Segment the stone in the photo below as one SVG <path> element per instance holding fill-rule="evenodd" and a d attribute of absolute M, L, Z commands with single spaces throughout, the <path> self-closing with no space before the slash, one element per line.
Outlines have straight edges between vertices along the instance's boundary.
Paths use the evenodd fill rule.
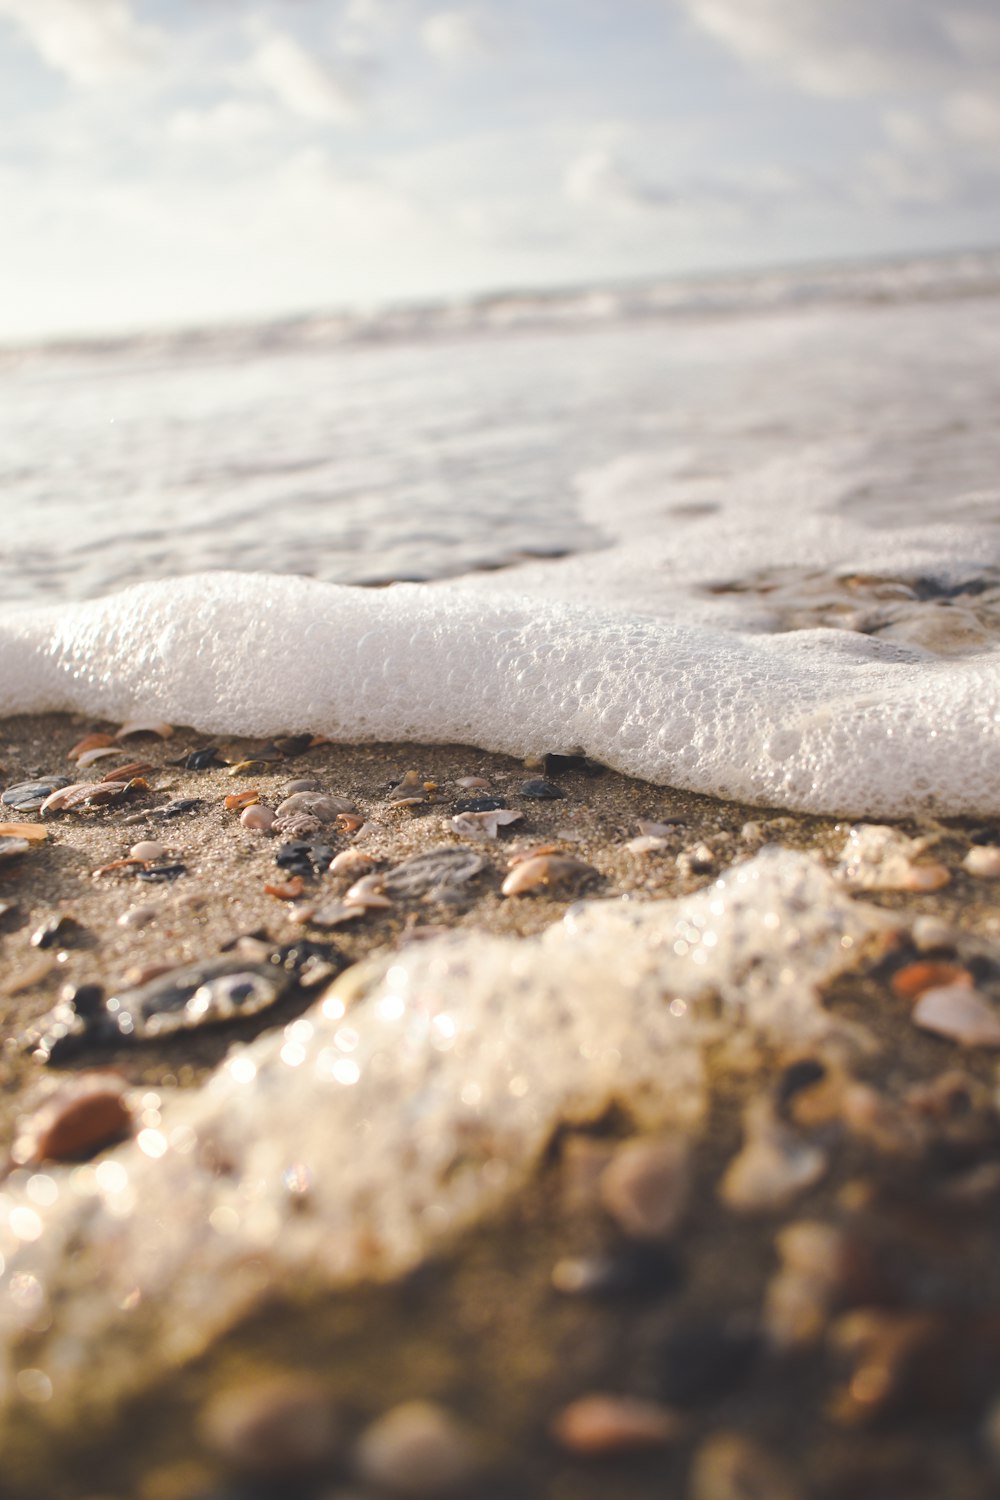
<path fill-rule="evenodd" d="M 683 1430 L 683 1421 L 673 1410 L 659 1403 L 628 1396 L 594 1393 L 579 1398 L 562 1409 L 551 1423 L 552 1435 L 557 1443 L 569 1452 L 582 1456 L 599 1456 L 668 1446 L 676 1440 Z"/>
<path fill-rule="evenodd" d="M 719 1431 L 707 1438 L 696 1451 L 690 1470 L 687 1495 L 689 1500 L 800 1500 L 802 1492 L 782 1461 L 770 1453 L 754 1440 L 736 1432 Z"/>
<path fill-rule="evenodd" d="M 687 1143 L 680 1136 L 630 1141 L 619 1147 L 602 1176 L 600 1188 L 603 1205 L 625 1233 L 637 1239 L 666 1240 L 674 1234 L 686 1208 L 690 1185 L 690 1152 Z"/>
<path fill-rule="evenodd" d="M 934 1032 L 966 1046 L 1000 1047 L 1000 1013 L 978 992 L 972 989 L 965 983 L 954 983 L 940 988 L 929 989 L 922 994 L 912 1013 L 912 1021 L 922 1029 Z"/>
<path fill-rule="evenodd" d="M 33 1115 L 23 1122 L 12 1154 L 20 1164 L 60 1161 L 85 1160 L 106 1146 L 128 1134 L 131 1130 L 132 1116 L 125 1099 L 126 1083 L 113 1074 L 97 1072 L 80 1074 L 61 1086 Z"/>
<path fill-rule="evenodd" d="M 340 1419 L 325 1388 L 306 1378 L 288 1376 L 226 1390 L 212 1399 L 202 1412 L 199 1427 L 203 1444 L 233 1472 L 251 1479 L 274 1481 L 324 1473 L 331 1467 L 341 1452 L 343 1436 Z"/>
<path fill-rule="evenodd" d="M 451 1494 L 474 1481 L 480 1467 L 479 1458 L 474 1444 L 462 1424 L 444 1407 L 426 1400 L 412 1400 L 396 1406 L 375 1421 L 360 1435 L 355 1452 L 355 1466 L 360 1479 L 394 1496 L 407 1497 L 432 1497 Z"/>

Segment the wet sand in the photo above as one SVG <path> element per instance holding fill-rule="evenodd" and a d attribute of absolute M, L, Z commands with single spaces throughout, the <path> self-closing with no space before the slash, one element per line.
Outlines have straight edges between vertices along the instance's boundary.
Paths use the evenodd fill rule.
<path fill-rule="evenodd" d="M 742 1216 L 718 1201 L 718 1180 L 741 1144 L 741 1109 L 798 1061 L 776 1056 L 715 1068 L 709 1125 L 695 1148 L 693 1194 L 660 1286 L 605 1299 L 554 1294 L 551 1268 L 561 1258 L 621 1246 L 594 1193 L 574 1193 L 567 1138 L 556 1139 L 536 1181 L 499 1219 L 465 1236 L 448 1254 L 395 1286 L 333 1294 L 321 1306 L 269 1308 L 185 1371 L 137 1401 L 108 1432 L 70 1433 L 54 1448 L 27 1439 L 4 1471 L 4 1493 L 80 1499 L 92 1495 L 162 1500 L 263 1492 L 225 1489 L 226 1471 L 197 1440 L 198 1414 L 216 1389 L 276 1370 L 313 1372 L 328 1386 L 352 1432 L 395 1401 L 418 1395 L 441 1400 L 471 1423 L 485 1459 L 477 1496 L 687 1496 L 693 1455 L 714 1432 L 748 1433 L 780 1465 L 789 1495 L 972 1496 L 991 1494 L 990 1457 L 980 1435 L 985 1410 L 1000 1391 L 996 1235 L 1000 1220 L 993 1056 L 918 1032 L 875 961 L 831 988 L 829 1006 L 867 1027 L 879 1043 L 859 1075 L 901 1120 L 913 1090 L 958 1070 L 958 1094 L 911 1144 L 844 1126 L 836 1112 L 824 1123 L 831 1170 L 782 1210 Z M 170 738 L 129 741 L 135 758 L 152 762 L 147 789 L 111 809 L 47 817 L 48 839 L 0 867 L 0 900 L 16 904 L 0 920 L 0 985 L 5 1017 L 0 1122 L 5 1146 L 56 1078 L 78 1068 L 113 1065 L 134 1085 L 196 1085 L 236 1041 L 288 1021 L 313 999 L 304 992 L 253 1019 L 75 1057 L 47 1069 L 16 1042 L 55 1002 L 63 986 L 99 983 L 114 993 L 136 969 L 212 958 L 238 935 L 264 932 L 278 944 L 306 935 L 335 943 L 350 963 L 441 924 L 528 935 L 557 920 L 577 895 L 652 898 L 689 893 L 767 841 L 835 856 L 847 826 L 700 798 L 578 765 L 532 766 L 460 746 L 322 745 L 234 776 L 226 763 L 193 772 L 172 763 L 210 742 L 184 729 Z M 253 786 L 272 807 L 286 784 L 303 776 L 352 801 L 372 828 L 360 835 L 332 831 L 336 850 L 356 844 L 389 865 L 429 848 L 472 843 L 449 826 L 457 800 L 493 793 L 524 816 L 497 839 L 474 842 L 487 867 L 452 907 L 405 902 L 325 933 L 295 922 L 292 903 L 264 893 L 264 885 L 288 879 L 274 861 L 279 840 L 243 829 L 224 797 Z M 870 1274 L 842 1277 L 815 1341 L 779 1357 L 763 1345 L 760 1314 L 776 1267 L 775 1234 L 793 1217 L 835 1226 Z M 664 1453 L 593 1460 L 562 1453 L 547 1430 L 560 1404 L 591 1389 L 641 1394 L 683 1412 L 683 1435 Z M 962 929 L 984 966 L 1000 925 L 993 887 L 960 871 L 970 837 L 992 838 L 985 823 L 929 829 L 953 880 L 936 894 L 874 898 L 904 919 L 933 914 Z M 874 1306 L 885 1319 L 925 1321 L 912 1349 L 885 1377 L 885 1400 L 844 1398 L 866 1367 L 837 1343 L 836 1320 Z M 96 724 L 63 715 L 7 720 L 0 728 L 4 787 L 44 773 L 74 775 L 65 752 Z M 499 891 L 512 852 L 545 843 L 594 867 L 577 885 L 506 899 Z M 162 842 L 186 872 L 163 884 L 146 884 L 133 869 L 93 876 L 143 838 Z M 81 926 L 63 946 L 33 947 L 30 936 L 55 914 L 71 915 Z M 345 1468 L 286 1495 L 365 1495 Z M 662 848 L 642 855 L 626 849 L 642 819 L 674 825 Z M 587 1134 L 609 1148 L 631 1128 L 625 1118 L 598 1120 Z M 545 773 L 564 796 L 535 801 L 519 789 Z M 400 807 L 391 792 L 412 771 L 425 800 Z M 349 880 L 326 875 L 306 881 L 306 892 L 342 894 Z M 156 812 L 182 797 L 199 805 L 165 821 Z M 260 746 L 220 745 L 228 762 L 252 757 Z M 138 906 L 152 912 L 144 926 L 121 926 L 121 917 Z M 476 775 L 489 789 L 462 789 L 458 780 Z M 97 780 L 108 761 L 81 775 Z"/>

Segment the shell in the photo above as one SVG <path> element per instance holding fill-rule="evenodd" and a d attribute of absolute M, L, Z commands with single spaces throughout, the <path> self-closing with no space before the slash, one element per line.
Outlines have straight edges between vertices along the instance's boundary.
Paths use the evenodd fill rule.
<path fill-rule="evenodd" d="M 598 873 L 593 866 L 567 855 L 546 854 L 531 857 L 517 864 L 506 877 L 500 889 L 504 896 L 519 895 L 560 884 L 576 881 Z"/>
<path fill-rule="evenodd" d="M 143 735 L 153 735 L 163 739 L 171 737 L 175 731 L 172 726 L 162 721 L 155 721 L 147 719 L 133 719 L 126 722 L 118 729 L 114 737 L 117 741 L 121 741 L 132 736 Z"/>
<path fill-rule="evenodd" d="M 439 847 L 411 857 L 384 874 L 381 882 L 386 893 L 395 899 L 404 900 L 421 899 L 431 901 L 451 898 L 483 870 L 485 862 L 482 856 L 472 850 L 452 847 Z"/>
<path fill-rule="evenodd" d="M 469 837 L 497 838 L 499 828 L 522 820 L 523 816 L 520 812 L 498 808 L 486 811 L 461 813 L 451 818 L 450 826 L 456 833 Z"/>
<path fill-rule="evenodd" d="M 69 787 L 71 783 L 69 778 L 60 776 L 53 776 L 11 785 L 0 796 L 0 801 L 3 805 L 13 807 L 22 812 L 35 811 L 40 810 L 44 802 L 56 790 Z"/>

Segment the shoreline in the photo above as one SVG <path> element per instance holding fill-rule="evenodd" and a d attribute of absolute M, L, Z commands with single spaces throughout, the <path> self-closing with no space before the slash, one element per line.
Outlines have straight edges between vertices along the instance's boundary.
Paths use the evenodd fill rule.
<path fill-rule="evenodd" d="M 421 938 L 420 928 L 461 927 L 514 936 L 534 935 L 558 920 L 577 897 L 652 899 L 689 894 L 770 840 L 832 858 L 845 841 L 847 823 L 714 801 L 576 764 L 532 764 L 456 746 L 323 744 L 234 777 L 218 762 L 199 772 L 168 764 L 214 743 L 238 764 L 261 746 L 214 741 L 180 728 L 169 739 L 130 739 L 128 758 L 150 761 L 149 788 L 113 808 L 46 819 L 47 840 L 0 866 L 0 900 L 17 903 L 0 927 L 5 1025 L 0 1120 L 5 1142 L 57 1078 L 94 1065 L 120 1068 L 131 1087 L 195 1086 L 233 1044 L 293 1019 L 312 999 L 304 994 L 254 1018 L 80 1056 L 48 1069 L 10 1042 L 53 1005 L 63 984 L 101 983 L 114 993 L 133 970 L 212 958 L 233 938 L 263 930 L 277 943 L 307 936 L 335 943 L 350 963 Z M 402 1400 L 420 1382 L 433 1395 L 461 1403 L 463 1383 L 475 1367 L 463 1415 L 475 1421 L 496 1461 L 520 1442 L 518 1484 L 530 1494 L 649 1497 L 663 1492 L 664 1467 L 630 1457 L 621 1471 L 558 1456 L 534 1407 L 548 1412 L 587 1382 L 629 1379 L 630 1347 L 644 1369 L 656 1344 L 642 1304 L 626 1313 L 552 1303 L 549 1275 L 556 1253 L 602 1240 L 600 1210 L 568 1202 L 566 1138 L 558 1137 L 527 1189 L 413 1278 L 386 1288 L 360 1286 L 331 1296 L 325 1309 L 273 1310 L 256 1316 L 167 1385 L 138 1400 L 149 1428 L 144 1452 L 118 1425 L 108 1472 L 89 1472 L 109 1455 L 77 1433 L 30 1493 L 79 1496 L 93 1490 L 173 1500 L 203 1492 L 176 1467 L 184 1432 L 215 1383 L 298 1361 L 332 1380 L 342 1400 L 370 1412 L 382 1389 Z M 251 786 L 273 807 L 286 783 L 305 777 L 355 804 L 369 831 L 330 833 L 335 849 L 361 848 L 386 865 L 439 846 L 474 846 L 486 868 L 452 906 L 399 901 L 341 927 L 318 931 L 295 920 L 294 903 L 266 894 L 263 886 L 288 879 L 275 865 L 276 839 L 244 829 L 223 799 Z M 719 1175 L 740 1145 L 740 1110 L 781 1058 L 755 1058 L 743 1073 L 727 1064 L 713 1074 L 711 1118 L 698 1151 L 691 1215 L 678 1247 L 691 1281 L 681 1298 L 684 1315 L 712 1329 L 758 1305 L 774 1266 L 774 1236 L 787 1213 L 737 1219 L 716 1200 Z M 878 1196 L 896 1184 L 923 1213 L 941 1213 L 939 1164 L 899 1157 L 851 1137 L 838 1153 L 835 1169 L 792 1213 L 838 1221 L 862 1214 L 906 1262 L 929 1254 L 923 1230 L 900 1230 Z M 918 1034 L 868 973 L 835 984 L 832 1003 L 871 1029 L 880 1047 L 864 1074 L 873 1087 L 892 1095 L 957 1068 L 971 1079 L 977 1121 L 994 1081 L 991 1056 Z M 804 1471 L 803 1492 L 812 1496 L 816 1471 L 790 1421 L 807 1421 L 793 1369 L 765 1367 L 761 1397 L 711 1390 L 706 1414 L 696 1401 L 690 1440 L 668 1459 L 673 1483 L 680 1485 L 694 1441 L 717 1427 L 752 1427 Z M 1000 933 L 991 887 L 960 872 L 972 824 L 933 825 L 952 883 L 936 893 L 874 898 L 907 922 L 919 914 L 954 924 L 982 946 Z M 88 731 L 115 728 L 67 714 L 4 719 L 0 731 L 3 786 L 44 773 L 75 776 L 65 752 Z M 500 894 L 512 852 L 548 843 L 595 870 L 568 885 L 513 899 Z M 846 1473 L 862 1449 L 873 1466 L 895 1445 L 826 1427 L 814 1401 L 806 1425 L 832 1473 Z M 954 1422 L 928 1434 L 904 1426 L 903 1447 L 945 1464 L 956 1494 L 976 1495 L 975 1465 L 957 1455 Z M 456 801 L 492 794 L 523 816 L 493 840 L 462 837 L 449 825 Z M 162 842 L 186 873 L 149 885 L 131 867 L 95 878 L 92 872 L 150 838 Z M 971 1226 L 959 1264 L 940 1273 L 960 1282 L 994 1245 L 989 1196 L 980 1223 Z M 81 924 L 66 945 L 42 950 L 29 942 L 44 920 L 60 913 Z M 630 852 L 641 819 L 672 826 L 658 849 Z M 595 1139 L 612 1145 L 628 1125 L 614 1118 L 594 1126 Z M 542 778 L 564 794 L 545 799 L 524 796 L 520 787 Z M 201 804 L 165 821 L 155 815 L 169 803 L 192 798 Z M 304 884 L 342 894 L 347 879 L 323 875 Z M 875 1199 L 851 1211 L 844 1205 L 866 1179 Z M 420 802 L 391 798 L 409 772 Z M 140 907 L 154 914 L 140 926 L 122 926 L 119 918 Z M 1000 1305 L 992 1275 L 982 1285 L 983 1306 Z M 970 1152 L 995 1150 L 986 1125 Z M 212 1463 L 198 1458 L 199 1484 L 212 1484 Z M 883 1493 L 913 1496 L 890 1475 Z M 664 1338 L 672 1325 L 657 1312 L 652 1322 Z M 96 781 L 113 756 L 81 774 Z M 489 782 L 486 788 L 459 787 L 470 776 Z M 500 1480 L 483 1494 L 512 1494 Z M 501 1289 L 509 1306 L 490 1315 Z M 329 1371 L 333 1340 L 339 1373 Z"/>

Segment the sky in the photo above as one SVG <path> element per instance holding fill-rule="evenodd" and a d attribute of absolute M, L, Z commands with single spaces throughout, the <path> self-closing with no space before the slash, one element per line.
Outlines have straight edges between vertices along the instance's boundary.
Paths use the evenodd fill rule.
<path fill-rule="evenodd" d="M 134 330 L 451 296 L 519 286 L 550 286 L 1000 243 L 1000 3 L 996 0 L 259 0 L 0 0 L 0 340 Z"/>

